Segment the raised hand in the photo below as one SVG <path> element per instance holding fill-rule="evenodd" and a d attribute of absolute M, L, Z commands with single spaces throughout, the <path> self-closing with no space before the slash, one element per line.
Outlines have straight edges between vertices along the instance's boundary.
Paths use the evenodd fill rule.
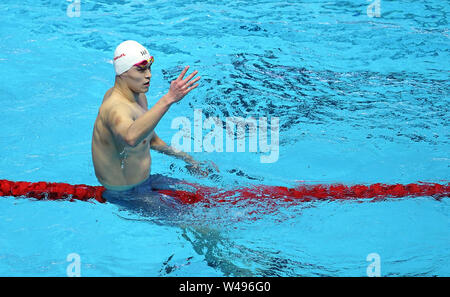
<path fill-rule="evenodd" d="M 200 85 L 198 84 L 192 85 L 202 78 L 199 76 L 194 79 L 193 79 L 198 72 L 199 71 L 195 71 L 189 75 L 189 76 L 184 79 L 184 75 L 185 75 L 189 68 L 189 66 L 186 66 L 177 79 L 172 81 L 168 93 L 169 96 L 173 102 L 177 102 L 179 101 L 186 95 L 191 91 Z"/>

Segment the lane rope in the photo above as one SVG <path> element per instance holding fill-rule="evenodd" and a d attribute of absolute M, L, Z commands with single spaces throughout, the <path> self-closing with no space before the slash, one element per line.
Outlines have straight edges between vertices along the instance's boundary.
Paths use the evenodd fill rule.
<path fill-rule="evenodd" d="M 420 182 L 407 184 L 388 184 L 378 183 L 367 185 L 360 184 L 349 186 L 342 184 L 319 184 L 313 185 L 301 184 L 293 188 L 263 185 L 229 190 L 223 190 L 212 187 L 208 187 L 185 182 L 197 189 L 195 192 L 176 190 L 161 190 L 157 192 L 176 198 L 187 204 L 191 204 L 199 202 L 229 202 L 233 204 L 243 200 L 269 200 L 281 199 L 287 202 L 291 201 L 336 200 L 375 199 L 428 196 L 438 199 L 445 197 L 450 197 L 450 183 L 441 184 L 418 181 Z M 41 200 L 79 200 L 86 201 L 92 199 L 104 204 L 106 200 L 102 195 L 105 190 L 104 186 L 91 186 L 83 184 L 72 185 L 67 183 L 35 182 L 0 180 L 0 196 L 26 197 Z"/>
<path fill-rule="evenodd" d="M 102 203 L 107 202 L 102 196 L 102 194 L 105 190 L 105 188 L 101 186 L 90 186 L 83 184 L 73 185 L 66 183 L 37 182 L 33 183 L 31 182 L 17 181 L 17 182 L 6 180 L 0 180 L 0 196 L 26 197 L 31 198 L 35 198 L 39 200 L 58 200 L 62 199 L 75 200 L 81 200 L 85 201 L 90 199 L 94 199 Z"/>

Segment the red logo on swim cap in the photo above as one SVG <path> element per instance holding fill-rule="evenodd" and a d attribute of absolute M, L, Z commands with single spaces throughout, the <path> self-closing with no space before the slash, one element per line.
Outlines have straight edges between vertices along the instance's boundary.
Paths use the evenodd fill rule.
<path fill-rule="evenodd" d="M 120 58 L 125 56 L 125 53 L 122 53 L 120 56 L 114 57 L 114 61 Z"/>

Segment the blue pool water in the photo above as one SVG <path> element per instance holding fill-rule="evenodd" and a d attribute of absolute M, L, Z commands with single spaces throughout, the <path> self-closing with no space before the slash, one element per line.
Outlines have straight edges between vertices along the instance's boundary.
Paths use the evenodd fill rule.
<path fill-rule="evenodd" d="M 380 1 L 380 17 L 368 17 L 366 1 L 81 1 L 79 17 L 71 15 L 68 1 L 7 1 L 0 2 L 0 102 L 2 107 L 1 128 L 0 179 L 98 185 L 91 159 L 91 138 L 93 125 L 104 94 L 114 83 L 112 57 L 115 47 L 124 40 L 133 39 L 144 44 L 155 58 L 151 87 L 147 95 L 150 106 L 166 93 L 170 83 L 186 64 L 202 75 L 201 86 L 171 108 L 157 127 L 158 136 L 169 143 L 176 130 L 170 128 L 173 119 L 183 115 L 193 120 L 194 109 L 202 109 L 205 117 L 279 117 L 279 159 L 273 163 L 260 163 L 261 153 L 192 152 L 195 159 L 214 161 L 220 169 L 219 175 L 209 179 L 199 179 L 188 174 L 181 161 L 153 152 L 152 173 L 159 173 L 207 185 L 223 187 L 261 184 L 291 186 L 297 181 L 353 184 L 431 182 L 444 183 L 450 179 L 449 128 L 449 4 L 444 1 Z M 254 206 L 225 205 L 214 208 L 195 206 L 192 215 L 173 224 L 108 203 L 52 201 L 0 197 L 0 276 L 67 276 L 68 254 L 77 253 L 80 258 L 82 276 L 366 276 L 371 252 L 379 255 L 381 276 L 449 276 L 450 239 L 449 198 L 437 200 L 430 197 L 391 199 L 376 202 L 328 201 L 278 205 L 274 211 L 266 212 L 262 204 L 254 214 Z"/>

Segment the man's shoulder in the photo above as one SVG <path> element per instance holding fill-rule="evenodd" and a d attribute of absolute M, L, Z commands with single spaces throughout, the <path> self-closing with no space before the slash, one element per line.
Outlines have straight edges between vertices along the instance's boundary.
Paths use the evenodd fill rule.
<path fill-rule="evenodd" d="M 118 109 L 129 109 L 129 104 L 123 100 L 122 101 L 120 97 L 117 93 L 113 92 L 113 87 L 106 92 L 102 103 L 100 108 L 105 110 L 106 111 Z"/>
<path fill-rule="evenodd" d="M 111 118 L 113 118 L 118 115 L 133 118 L 133 114 L 132 107 L 128 104 L 122 101 L 112 97 L 105 102 L 101 105 L 99 113 L 102 115 L 103 120 L 105 124 L 109 123 Z"/>
<path fill-rule="evenodd" d="M 113 91 L 114 87 L 111 87 L 104 95 L 102 102 L 102 104 L 110 98 Z"/>

